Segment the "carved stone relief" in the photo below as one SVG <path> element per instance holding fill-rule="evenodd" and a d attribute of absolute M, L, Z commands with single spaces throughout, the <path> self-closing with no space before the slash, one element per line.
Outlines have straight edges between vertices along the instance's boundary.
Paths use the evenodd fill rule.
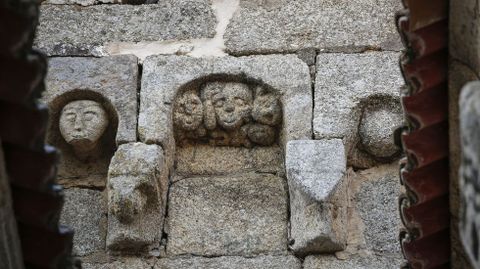
<path fill-rule="evenodd" d="M 113 157 L 109 168 L 108 181 L 108 208 L 109 212 L 108 223 L 107 246 L 110 251 L 134 251 L 148 249 L 160 241 L 166 203 L 168 179 L 168 171 L 164 164 L 165 159 L 161 147 L 154 145 L 148 145 L 140 143 L 128 143 L 120 146 Z"/>
<path fill-rule="evenodd" d="M 207 82 L 201 86 L 199 92 L 192 90 L 182 92 L 175 100 L 173 111 L 173 121 L 177 130 L 175 134 L 177 143 L 181 145 L 195 143 L 209 144 L 215 146 L 241 146 L 249 148 L 255 145 L 264 146 L 273 145 L 277 140 L 279 129 L 282 119 L 282 110 L 278 97 L 261 86 L 257 86 L 236 82 Z"/>
<path fill-rule="evenodd" d="M 67 104 L 62 110 L 59 121 L 59 127 L 61 134 L 67 143 L 71 145 L 76 155 L 80 159 L 84 159 L 98 155 L 98 148 L 100 139 L 106 130 L 109 122 L 107 114 L 100 103 L 90 100 L 77 100 Z"/>

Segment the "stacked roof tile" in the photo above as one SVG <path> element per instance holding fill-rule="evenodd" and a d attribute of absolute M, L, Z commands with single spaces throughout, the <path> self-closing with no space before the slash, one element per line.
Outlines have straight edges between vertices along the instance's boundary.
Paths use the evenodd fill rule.
<path fill-rule="evenodd" d="M 448 0 L 404 0 L 405 9 L 397 14 L 396 20 L 398 29 L 406 49 L 400 59 L 400 65 L 407 86 L 402 95 L 402 104 L 405 112 L 406 126 L 399 132 L 400 136 L 398 140 L 405 152 L 406 157 L 400 162 L 400 177 L 406 191 L 399 199 L 401 217 L 405 227 L 400 233 L 400 239 L 403 253 L 408 262 L 404 268 L 450 268 L 449 203 L 448 120 L 447 64 L 448 26 Z"/>
<path fill-rule="evenodd" d="M 44 144 L 48 113 L 47 108 L 38 103 L 38 98 L 45 87 L 43 80 L 47 69 L 46 58 L 31 49 L 38 18 L 38 2 L 33 0 L 0 0 L 0 138 L 5 156 L 5 164 L 12 192 L 13 206 L 18 228 L 25 268 L 72 268 L 71 254 L 73 231 L 59 225 L 59 217 L 63 202 L 63 196 L 61 187 L 55 184 L 56 168 L 58 153 L 54 148 Z"/>

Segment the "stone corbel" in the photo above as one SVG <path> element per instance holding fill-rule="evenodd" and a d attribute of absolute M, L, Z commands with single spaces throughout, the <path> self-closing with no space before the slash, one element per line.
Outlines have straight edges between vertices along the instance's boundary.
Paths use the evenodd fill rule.
<path fill-rule="evenodd" d="M 286 168 L 290 194 L 291 224 L 291 248 L 298 255 L 303 256 L 313 253 L 330 253 L 342 250 L 346 247 L 347 235 L 347 191 L 348 179 L 346 175 L 346 161 L 344 145 L 341 139 L 323 140 L 296 140 L 288 142 L 286 149 Z"/>
<path fill-rule="evenodd" d="M 165 164 L 165 159 L 162 147 L 155 145 L 148 145 L 140 143 L 128 143 L 120 146 L 111 161 L 108 176 L 108 223 L 107 248 L 112 251 L 131 251 L 148 250 L 156 247 L 161 239 L 165 213 L 167 189 L 168 185 L 168 169 Z"/>

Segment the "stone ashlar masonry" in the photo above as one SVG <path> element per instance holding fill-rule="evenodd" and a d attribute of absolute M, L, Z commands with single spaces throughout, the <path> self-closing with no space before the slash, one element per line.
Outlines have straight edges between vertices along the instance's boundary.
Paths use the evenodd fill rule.
<path fill-rule="evenodd" d="M 156 3 L 79 0 L 46 0 L 41 6 L 41 15 L 35 46 L 50 56 L 47 89 L 43 97 L 51 112 L 48 140 L 63 152 L 58 178 L 65 188 L 66 200 L 62 222 L 75 228 L 74 252 L 83 262 L 84 268 L 239 268 L 307 268 L 397 268 L 403 263 L 396 235 L 401 222 L 397 213 L 399 149 L 393 144 L 393 130 L 401 124 L 400 93 L 402 81 L 397 62 L 401 46 L 393 22 L 393 13 L 401 7 L 397 0 L 366 1 L 288 0 L 160 0 Z"/>

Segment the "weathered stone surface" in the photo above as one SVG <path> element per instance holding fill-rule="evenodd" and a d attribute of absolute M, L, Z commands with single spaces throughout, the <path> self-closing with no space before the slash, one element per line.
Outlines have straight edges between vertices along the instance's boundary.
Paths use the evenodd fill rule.
<path fill-rule="evenodd" d="M 251 149 L 236 147 L 222 147 L 200 146 L 195 147 L 177 148 L 176 155 L 176 173 L 183 176 L 190 175 L 219 175 L 233 173 L 253 171 L 260 172 L 283 174 L 283 152 L 281 148 L 277 146 L 271 147 L 259 147 Z"/>
<path fill-rule="evenodd" d="M 450 181 L 449 198 L 451 218 L 451 234 L 452 256 L 453 261 L 452 269 L 459 269 L 468 268 L 469 260 L 462 244 L 459 232 L 460 228 L 459 226 L 461 215 L 460 210 L 461 206 L 460 197 L 459 180 L 457 171 L 459 171 L 461 159 L 460 135 L 459 118 L 459 96 L 463 88 L 467 82 L 479 80 L 480 78 L 473 69 L 464 63 L 469 59 L 463 59 L 459 60 L 453 60 L 449 62 L 449 76 L 448 80 L 449 88 L 449 106 L 448 110 L 449 124 L 449 153 Z"/>
<path fill-rule="evenodd" d="M 169 216 L 168 223 L 169 229 L 167 251 L 168 256 L 187 254 L 206 256 L 234 255 L 253 256 L 264 253 L 283 254 L 287 252 L 287 227 L 288 217 L 287 192 L 283 178 L 267 174 L 257 174 L 251 173 L 232 176 L 201 178 L 187 178 L 173 184 L 170 190 Z"/>
<path fill-rule="evenodd" d="M 403 260 L 397 257 L 393 258 L 379 256 L 375 255 L 361 256 L 356 256 L 346 260 L 338 260 L 335 256 L 331 255 L 319 255 L 317 256 L 310 256 L 306 257 L 303 267 L 305 269 L 322 269 L 326 268 L 333 269 L 372 269 L 376 268 L 380 269 L 395 269 L 399 268 L 403 261 Z"/>
<path fill-rule="evenodd" d="M 209 258 L 197 257 L 170 259 L 160 259 L 155 265 L 154 269 L 176 269 L 180 268 L 185 269 L 209 269 L 213 268 L 218 269 L 293 269 L 301 269 L 301 262 L 293 256 L 261 256 L 250 258 L 231 256 L 228 257 Z"/>
<path fill-rule="evenodd" d="M 363 171 L 360 175 L 366 180 L 362 182 L 358 191 L 355 195 L 356 209 L 365 228 L 363 234 L 365 241 L 365 246 L 369 251 L 373 251 L 378 255 L 401 256 L 400 244 L 399 246 L 397 232 L 401 224 L 398 207 L 398 197 L 400 194 L 400 187 L 398 175 L 398 166 L 394 164 Z"/>
<path fill-rule="evenodd" d="M 161 0 L 158 4 L 150 5 L 100 5 L 88 7 L 81 7 L 70 5 L 41 5 L 41 11 L 40 22 L 35 43 L 36 47 L 52 56 L 61 55 L 69 56 L 78 55 L 101 55 L 101 46 L 109 42 L 129 42 L 175 40 L 179 40 L 214 37 L 215 31 L 216 19 L 208 0 Z"/>
<path fill-rule="evenodd" d="M 50 58 L 48 74 L 45 85 L 47 89 L 44 93 L 43 100 L 49 107 L 50 114 L 48 132 L 48 142 L 59 148 L 62 152 L 58 176 L 60 180 L 68 186 L 99 187 L 104 187 L 110 159 L 117 145 L 136 140 L 137 134 L 136 130 L 137 120 L 137 89 L 138 67 L 137 58 L 133 56 L 116 56 L 101 58 Z M 60 125 L 62 110 L 79 100 L 87 100 L 96 102 L 106 114 L 108 124 L 106 129 L 89 151 L 96 154 L 77 154 L 74 147 L 66 142 L 61 132 L 65 125 Z M 82 125 L 81 132 L 96 133 L 88 127 L 97 128 L 101 125 L 91 126 L 92 121 L 87 125 Z"/>
<path fill-rule="evenodd" d="M 168 190 L 168 171 L 162 149 L 156 145 L 147 145 L 140 143 L 128 143 L 120 146 L 111 161 L 108 178 L 108 201 L 109 213 L 108 224 L 107 247 L 111 250 L 147 251 L 160 243 L 166 206 L 166 198 Z"/>
<path fill-rule="evenodd" d="M 105 99 L 100 101 L 104 106 L 107 101 L 114 111 L 110 111 L 107 107 L 107 113 L 116 113 L 110 117 L 118 117 L 118 128 L 116 136 L 116 140 L 117 144 L 136 141 L 137 88 L 138 68 L 138 62 L 136 57 L 128 55 L 99 58 L 72 58 L 68 57 L 50 58 L 48 74 L 46 78 L 46 90 L 42 99 L 48 104 L 51 111 L 51 117 L 53 122 L 57 118 L 60 111 L 68 101 L 86 99 L 97 99 L 91 92 L 96 93 Z"/>
<path fill-rule="evenodd" d="M 217 81 L 215 82 L 207 82 L 198 89 L 188 89 L 178 93 L 173 106 L 173 122 L 175 129 L 175 139 L 177 145 L 187 145 L 208 144 L 212 146 L 226 146 L 251 148 L 257 146 L 270 146 L 277 142 L 280 125 L 282 121 L 282 110 L 277 93 L 273 91 L 254 83 L 230 82 Z"/>
<path fill-rule="evenodd" d="M 108 263 L 82 263 L 82 268 L 85 269 L 142 269 L 151 268 L 155 264 L 155 260 L 151 260 L 135 258 L 126 258 L 121 260 Z"/>
<path fill-rule="evenodd" d="M 382 104 L 375 104 L 365 107 L 363 113 L 358 130 L 360 143 L 362 149 L 372 156 L 379 158 L 389 158 L 398 154 L 400 150 L 394 143 L 393 133 L 403 120 L 403 115 L 399 106 L 392 107 L 395 103 L 387 104 L 388 105 Z"/>
<path fill-rule="evenodd" d="M 480 8 L 476 0 L 467 0 L 463 1 L 457 1 L 451 4 L 449 10 L 450 14 L 449 27 L 449 52 L 452 57 L 467 65 L 474 71 L 477 76 L 480 75 L 480 19 L 478 15 Z"/>
<path fill-rule="evenodd" d="M 60 223 L 67 225 L 75 230 L 74 239 L 73 254 L 79 256 L 87 255 L 99 251 L 103 251 L 105 248 L 105 241 L 107 221 L 107 213 L 106 198 L 103 192 L 85 189 L 77 189 L 73 188 L 65 190 L 65 203 L 61 215 Z"/>
<path fill-rule="evenodd" d="M 459 172 L 460 190 L 461 201 L 460 206 L 461 217 L 459 226 L 460 228 L 460 234 L 465 251 L 468 255 L 472 264 L 475 268 L 480 266 L 480 261 L 477 256 L 480 251 L 478 244 L 480 237 L 479 233 L 480 221 L 478 206 L 478 198 L 480 185 L 478 173 L 480 166 L 480 159 L 479 155 L 480 145 L 479 125 L 480 105 L 480 81 L 469 82 L 463 89 L 460 98 L 460 121 L 461 143 L 462 158 Z"/>
<path fill-rule="evenodd" d="M 254 53 L 264 53 L 289 52 L 307 48 L 314 48 L 332 51 L 359 51 L 369 47 L 381 48 L 385 50 L 401 50 L 400 39 L 396 30 L 394 22 L 390 16 L 402 8 L 398 1 L 390 0 L 353 2 L 345 0 L 340 1 L 312 0 L 291 1 L 285 0 L 240 0 L 240 7 L 229 24 L 225 35 L 227 51 L 237 55 L 244 55 Z"/>
<path fill-rule="evenodd" d="M 392 136 L 393 126 L 401 125 L 399 94 L 403 82 L 398 65 L 398 53 L 388 52 L 358 54 L 320 54 L 317 58 L 317 70 L 315 92 L 315 102 L 313 126 L 316 139 L 333 138 L 343 138 L 346 150 L 348 163 L 351 165 L 366 168 L 375 164 L 373 154 L 388 155 L 394 148 Z M 364 117 L 363 122 L 368 124 L 372 115 L 369 111 L 362 113 L 367 107 L 375 107 L 380 104 L 379 108 L 372 111 L 379 111 L 388 116 L 383 118 L 399 121 L 393 123 L 381 122 L 389 127 L 372 126 L 359 130 L 359 124 Z M 366 154 L 359 144 L 361 145 L 359 131 L 363 141 L 372 152 Z M 386 145 L 389 150 L 379 150 L 371 146 L 381 142 Z"/>
<path fill-rule="evenodd" d="M 346 162 L 344 146 L 341 139 L 333 139 L 329 140 L 313 140 L 291 141 L 287 144 L 286 157 L 286 168 L 290 194 L 291 228 L 291 236 L 294 241 L 292 248 L 296 253 L 302 254 L 314 252 L 332 252 L 343 249 L 346 244 L 346 233 L 347 203 L 346 190 L 347 182 L 344 178 L 346 170 Z"/>
<path fill-rule="evenodd" d="M 310 80 L 308 66 L 294 55 L 271 55 L 236 58 L 232 57 L 214 58 L 194 58 L 182 56 L 152 56 L 147 58 L 144 63 L 144 70 L 140 98 L 139 132 L 141 140 L 147 143 L 160 143 L 165 149 L 172 148 L 173 141 L 172 104 L 179 90 L 192 89 L 198 89 L 206 82 L 222 80 L 233 82 L 247 82 L 251 81 L 259 83 L 271 89 L 279 95 L 283 108 L 283 129 L 280 135 L 280 144 L 284 145 L 287 141 L 297 139 L 311 139 L 311 114 L 312 100 Z"/>

